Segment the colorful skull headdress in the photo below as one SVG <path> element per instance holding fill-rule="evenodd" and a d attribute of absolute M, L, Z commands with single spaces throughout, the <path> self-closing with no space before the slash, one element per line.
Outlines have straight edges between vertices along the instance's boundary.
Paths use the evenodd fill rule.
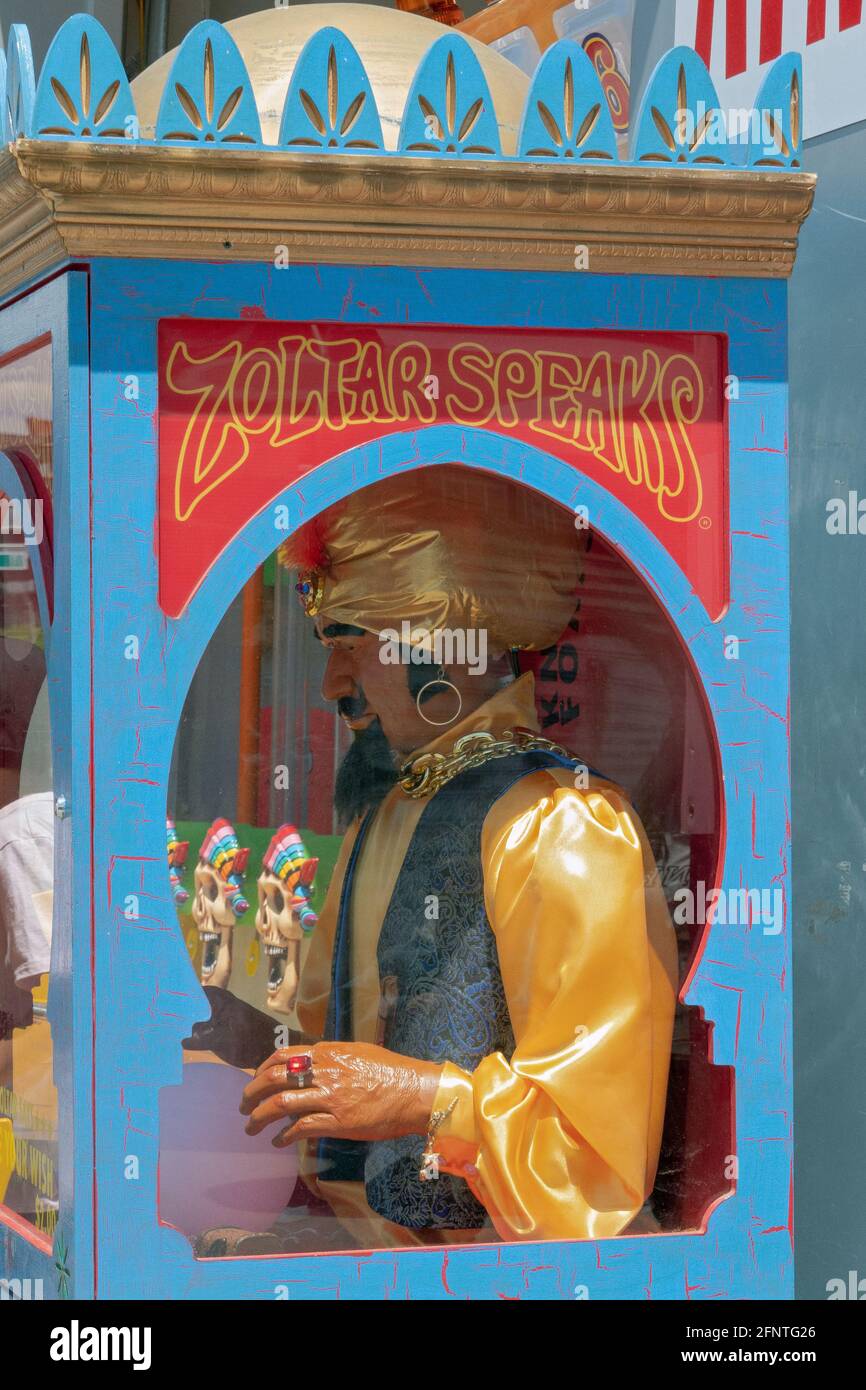
<path fill-rule="evenodd" d="M 282 881 L 287 895 L 292 898 L 292 908 L 305 932 L 311 932 L 318 919 L 309 905 L 319 860 L 309 857 L 297 829 L 292 824 L 285 824 L 275 831 L 263 860 L 263 871 L 273 875 Z"/>
<path fill-rule="evenodd" d="M 249 849 L 240 847 L 234 828 L 227 820 L 221 818 L 214 821 L 204 837 L 199 854 L 199 859 L 212 867 L 226 885 L 226 899 L 235 917 L 240 918 L 247 910 L 249 905 L 242 892 L 243 881 L 249 858 Z"/>
<path fill-rule="evenodd" d="M 174 820 L 168 817 L 166 823 L 169 876 L 175 902 L 180 905 L 188 901 L 189 893 L 182 881 L 183 874 L 185 869 L 189 845 L 188 841 L 179 841 Z"/>

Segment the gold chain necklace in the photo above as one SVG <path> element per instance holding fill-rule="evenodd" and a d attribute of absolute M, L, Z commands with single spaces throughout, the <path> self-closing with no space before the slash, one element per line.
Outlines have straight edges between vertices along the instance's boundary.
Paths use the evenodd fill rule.
<path fill-rule="evenodd" d="M 409 797 L 415 799 L 430 795 L 463 771 L 479 766 L 490 760 L 538 750 L 554 752 L 572 760 L 572 756 L 562 747 L 526 729 L 517 728 L 513 730 L 505 730 L 498 739 L 488 732 L 469 733 L 458 739 L 450 753 L 432 753 L 422 754 L 402 765 L 397 783 Z"/>

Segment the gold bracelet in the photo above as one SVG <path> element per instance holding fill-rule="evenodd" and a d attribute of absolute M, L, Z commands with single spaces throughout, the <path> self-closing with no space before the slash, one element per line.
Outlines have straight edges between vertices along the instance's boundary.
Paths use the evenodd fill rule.
<path fill-rule="evenodd" d="M 438 1130 L 454 1109 L 457 1104 L 457 1097 L 455 1097 L 448 1106 L 443 1110 L 432 1112 L 429 1120 L 427 1132 L 428 1139 L 434 1138 Z"/>
<path fill-rule="evenodd" d="M 420 1181 L 428 1181 L 437 1180 L 439 1176 L 439 1166 L 441 1155 L 434 1150 L 434 1142 L 438 1130 L 455 1108 L 458 1099 L 456 1096 L 445 1109 L 432 1112 L 428 1123 L 427 1134 L 427 1141 L 422 1156 L 422 1163 L 418 1176 Z"/>

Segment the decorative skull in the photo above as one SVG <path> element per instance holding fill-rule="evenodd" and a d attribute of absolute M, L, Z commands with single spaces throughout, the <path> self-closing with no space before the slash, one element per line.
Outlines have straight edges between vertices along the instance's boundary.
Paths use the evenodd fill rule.
<path fill-rule="evenodd" d="M 182 881 L 190 842 L 178 840 L 175 823 L 172 818 L 168 818 L 166 822 L 168 859 L 170 883 L 176 905 L 181 906 L 189 900 L 189 894 Z"/>
<path fill-rule="evenodd" d="M 319 860 L 309 858 L 296 828 L 286 823 L 274 834 L 264 858 L 262 872 L 258 880 L 258 908 L 256 916 L 256 929 L 268 961 L 267 1008 L 288 1015 L 293 1009 L 297 992 L 301 940 L 315 926 L 317 919 L 309 904 Z"/>
<path fill-rule="evenodd" d="M 202 945 L 201 983 L 221 988 L 228 988 L 232 966 L 232 943 L 234 926 L 249 906 L 241 891 L 250 850 L 240 848 L 233 826 L 226 819 L 217 819 L 210 827 L 203 841 L 194 875 L 194 892 L 192 913 Z"/>

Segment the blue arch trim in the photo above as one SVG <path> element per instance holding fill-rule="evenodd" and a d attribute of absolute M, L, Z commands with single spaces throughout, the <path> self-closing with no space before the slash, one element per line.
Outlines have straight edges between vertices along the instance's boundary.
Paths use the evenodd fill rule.
<path fill-rule="evenodd" d="M 586 506 L 591 526 L 602 534 L 636 570 L 676 628 L 688 653 L 708 710 L 713 707 L 709 685 L 727 680 L 717 629 L 676 562 L 643 522 L 602 486 L 556 456 L 524 442 L 483 429 L 464 430 L 454 425 L 436 425 L 416 431 L 389 435 L 334 456 L 287 489 L 259 512 L 220 554 L 180 619 L 167 619 L 171 650 L 178 654 L 165 711 L 172 728 L 178 727 L 186 696 L 199 663 L 221 619 L 255 570 L 293 530 L 341 499 L 366 486 L 403 471 L 455 462 L 501 474 L 535 489 L 567 507 Z M 712 1001 L 693 986 L 685 1000 L 711 1009 Z M 273 520 L 276 509 L 286 508 L 291 528 L 277 531 Z M 190 1011 L 191 1024 L 205 1005 L 203 994 L 200 1004 Z M 712 928 L 708 930 L 704 944 L 708 947 Z M 716 1061 L 722 1060 L 717 1044 Z"/>

